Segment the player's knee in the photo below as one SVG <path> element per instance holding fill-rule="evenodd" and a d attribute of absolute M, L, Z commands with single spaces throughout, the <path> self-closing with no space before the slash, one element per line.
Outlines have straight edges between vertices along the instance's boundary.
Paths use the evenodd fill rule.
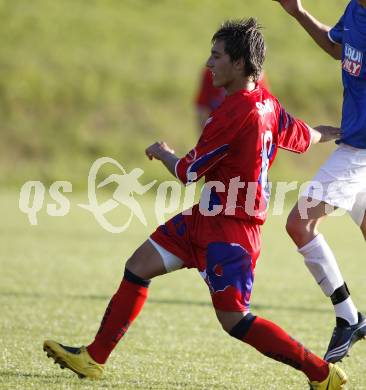
<path fill-rule="evenodd" d="M 134 253 L 128 260 L 126 263 L 126 269 L 127 269 L 139 277 L 146 280 L 151 279 L 155 277 L 167 273 L 163 260 L 160 254 L 149 241 L 145 241 Z"/>
<path fill-rule="evenodd" d="M 136 255 L 136 251 L 127 261 L 125 267 L 128 270 L 134 274 L 140 277 L 144 278 L 144 263 L 140 257 Z"/>
<path fill-rule="evenodd" d="M 216 315 L 224 331 L 225 330 L 228 334 L 232 330 L 235 325 L 246 316 L 247 312 L 222 311 L 217 309 L 216 310 Z"/>
<path fill-rule="evenodd" d="M 298 214 L 294 213 L 290 213 L 290 214 L 287 220 L 286 226 L 286 230 L 289 235 L 298 247 L 301 247 L 311 240 L 315 236 L 317 231 L 316 228 L 317 224 L 317 220 L 308 220 L 302 219 Z"/>
<path fill-rule="evenodd" d="M 150 254 L 147 249 L 145 243 L 139 247 L 127 261 L 125 267 L 131 272 L 140 277 L 144 279 L 149 279 L 153 277 L 150 271 L 150 267 L 147 263 L 150 259 Z"/>
<path fill-rule="evenodd" d="M 253 323 L 256 318 L 257 317 L 250 313 L 247 313 L 244 317 L 235 324 L 230 330 L 225 330 L 227 331 L 229 335 L 242 341 L 244 341 L 246 335 L 251 327 Z"/>
<path fill-rule="evenodd" d="M 229 326 L 224 323 L 220 321 L 219 321 L 222 328 L 226 333 L 229 333 L 231 329 L 230 326 Z"/>
<path fill-rule="evenodd" d="M 302 235 L 304 231 L 304 227 L 302 221 L 298 217 L 298 216 L 295 212 L 291 212 L 288 217 L 287 219 L 286 226 L 286 230 L 290 237 L 295 238 Z"/>

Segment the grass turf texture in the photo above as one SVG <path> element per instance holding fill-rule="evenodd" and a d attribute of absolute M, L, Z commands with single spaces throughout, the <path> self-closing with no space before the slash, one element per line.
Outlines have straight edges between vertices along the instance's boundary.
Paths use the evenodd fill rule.
<path fill-rule="evenodd" d="M 90 214 L 76 207 L 84 198 L 71 197 L 71 214 L 62 218 L 53 218 L 40 213 L 38 226 L 30 227 L 25 215 L 17 211 L 18 193 L 1 194 L 0 200 L 3 225 L 0 237 L 0 310 L 0 389 L 7 389 L 188 389 L 258 389 L 307 389 L 305 377 L 295 370 L 264 357 L 251 348 L 227 336 L 220 328 L 213 311 L 207 289 L 197 272 L 184 270 L 154 280 L 150 288 L 150 297 L 140 316 L 116 349 L 106 367 L 105 376 L 101 381 L 80 380 L 69 371 L 62 371 L 48 360 L 42 350 L 42 343 L 45 338 L 52 338 L 71 345 L 87 344 L 92 339 L 110 297 L 118 286 L 126 259 L 154 227 L 152 200 L 147 198 L 143 206 L 148 215 L 149 225 L 147 229 L 135 221 L 128 231 L 119 235 L 113 235 L 102 230 Z M 271 216 L 264 230 L 262 255 L 258 264 L 252 301 L 253 312 L 276 322 L 318 354 L 324 354 L 334 324 L 333 309 L 313 281 L 284 231 L 285 216 Z M 350 286 L 353 298 L 361 310 L 366 311 L 364 295 L 364 242 L 348 217 L 329 219 L 322 229 L 337 254 L 343 273 Z M 349 389 L 361 390 L 366 388 L 365 362 L 366 358 L 366 342 L 360 342 L 354 346 L 350 356 L 342 365 L 350 377 Z"/>

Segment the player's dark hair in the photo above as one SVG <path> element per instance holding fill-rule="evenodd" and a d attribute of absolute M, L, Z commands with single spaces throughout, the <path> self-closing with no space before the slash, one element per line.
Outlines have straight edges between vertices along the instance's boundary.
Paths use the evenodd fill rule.
<path fill-rule="evenodd" d="M 224 41 L 225 51 L 229 56 L 232 62 L 236 61 L 242 58 L 245 65 L 245 76 L 252 77 L 254 81 L 258 80 L 261 74 L 264 62 L 266 49 L 262 32 L 261 33 L 262 28 L 254 18 L 235 20 L 229 20 L 223 23 L 218 31 L 213 35 L 212 42 L 213 43 L 218 40 Z"/>

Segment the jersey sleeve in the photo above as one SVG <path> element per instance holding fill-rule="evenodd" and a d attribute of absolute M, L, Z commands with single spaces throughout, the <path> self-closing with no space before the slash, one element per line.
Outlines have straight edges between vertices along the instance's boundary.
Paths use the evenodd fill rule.
<path fill-rule="evenodd" d="M 289 114 L 286 111 L 281 105 L 279 112 L 278 135 L 278 145 L 280 148 L 288 150 L 297 153 L 303 153 L 307 151 L 310 146 L 311 142 L 311 132 L 309 126 L 304 122 L 298 119 L 294 118 Z"/>
<path fill-rule="evenodd" d="M 328 38 L 334 43 L 339 44 L 341 45 L 343 40 L 344 26 L 344 22 L 345 14 L 342 15 L 342 16 L 335 26 L 329 30 L 328 34 Z"/>
<path fill-rule="evenodd" d="M 207 124 L 196 146 L 182 158 L 177 161 L 175 168 L 175 175 L 182 183 L 187 184 L 197 181 L 211 170 L 215 168 L 219 161 L 223 160 L 228 155 L 230 144 L 232 137 L 232 133 L 214 123 L 215 119 L 208 119 L 213 122 Z"/>

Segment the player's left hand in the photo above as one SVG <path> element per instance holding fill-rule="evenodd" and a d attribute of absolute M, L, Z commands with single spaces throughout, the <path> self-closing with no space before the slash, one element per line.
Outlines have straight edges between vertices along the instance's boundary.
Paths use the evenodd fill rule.
<path fill-rule="evenodd" d="M 304 10 L 302 6 L 301 0 L 273 0 L 275 1 L 281 4 L 281 5 L 285 10 L 287 13 L 294 17 L 296 17 L 300 15 L 304 12 Z"/>
<path fill-rule="evenodd" d="M 162 160 L 162 156 L 167 153 L 167 152 L 171 154 L 175 154 L 175 151 L 168 146 L 167 143 L 163 142 L 155 142 L 155 143 L 149 146 L 145 151 L 145 153 L 150 160 L 154 159 L 154 158 L 158 160 Z"/>
<path fill-rule="evenodd" d="M 316 131 L 320 133 L 320 137 L 319 142 L 326 142 L 340 138 L 342 130 L 340 128 L 326 125 L 321 125 L 314 128 Z"/>

